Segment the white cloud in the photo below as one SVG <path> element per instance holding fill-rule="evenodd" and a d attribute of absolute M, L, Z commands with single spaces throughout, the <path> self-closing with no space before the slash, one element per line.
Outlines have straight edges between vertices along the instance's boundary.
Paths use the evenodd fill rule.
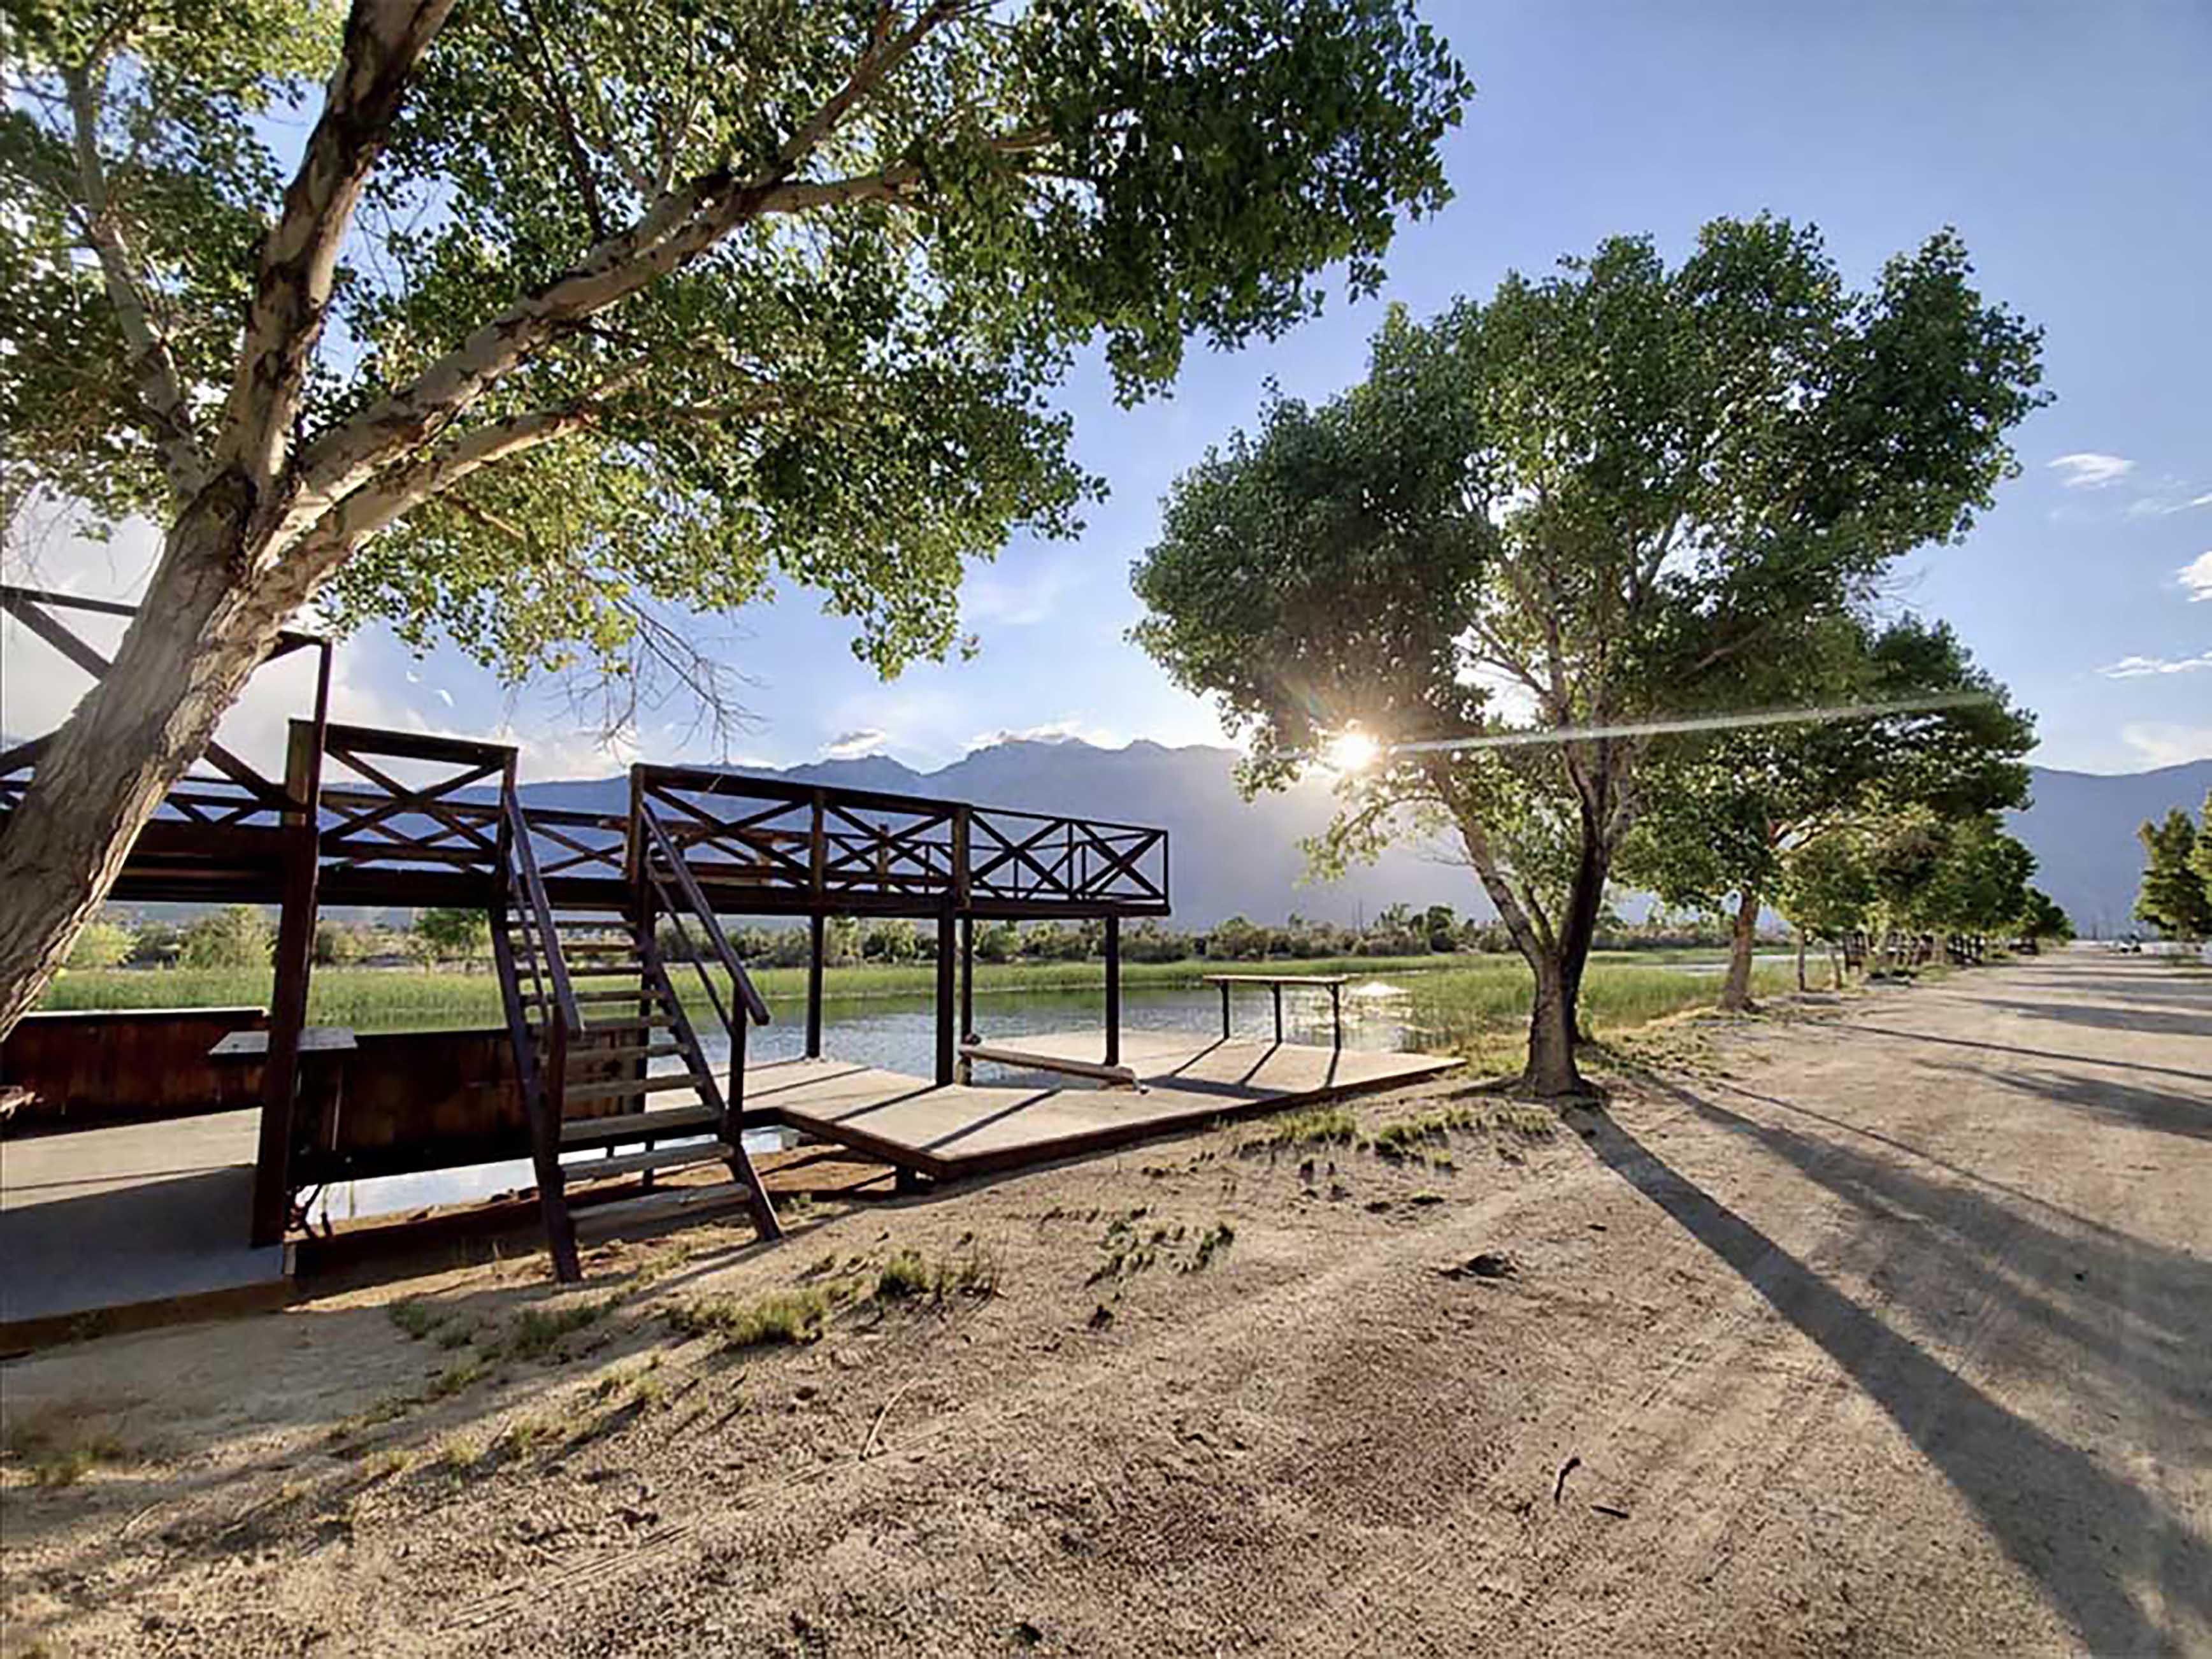
<path fill-rule="evenodd" d="M 2184 499 L 2177 491 L 2187 487 L 2170 479 L 2154 493 L 2143 495 L 2130 502 L 2125 510 L 2127 517 L 2138 519 L 2166 517 L 2206 507 L 2212 507 L 2212 491 Z"/>
<path fill-rule="evenodd" d="M 1000 728 L 970 738 L 963 747 L 969 751 L 1012 742 L 1056 743 L 1078 741 L 1107 748 L 1125 746 L 1127 739 L 1107 729 L 1093 726 L 1078 717 L 1071 716 L 1024 728 Z"/>
<path fill-rule="evenodd" d="M 2190 590 L 2190 598 L 2192 602 L 2212 600 L 2212 550 L 2208 550 L 2179 569 L 2177 574 L 2183 586 Z"/>
<path fill-rule="evenodd" d="M 968 574 L 960 594 L 963 622 L 971 625 L 1031 626 L 1047 620 L 1058 611 L 1064 596 L 1081 583 L 1081 574 L 1062 564 L 1033 560 L 1008 573 L 993 568 Z"/>
<path fill-rule="evenodd" d="M 2134 470 L 2136 463 L 2131 459 L 2095 452 L 2080 452 L 2057 457 L 2046 465 L 2062 473 L 2061 484 L 2069 489 L 2105 487 L 2116 482 Z"/>
<path fill-rule="evenodd" d="M 634 733 L 604 734 L 590 727 L 564 726 L 550 720 L 540 733 L 518 732 L 511 724 L 502 725 L 492 739 L 516 745 L 518 775 L 526 781 L 600 778 L 624 771 L 641 755 L 640 746 Z"/>
<path fill-rule="evenodd" d="M 2212 758 L 2212 726 L 2188 726 L 2167 721 L 2124 725 L 2120 736 L 2146 767 L 2154 768 L 2181 764 L 2201 759 Z"/>
<path fill-rule="evenodd" d="M 880 728 L 865 727 L 843 732 L 824 745 L 822 753 L 824 758 L 834 760 L 854 759 L 882 751 L 889 741 L 889 734 Z"/>
<path fill-rule="evenodd" d="M 2123 678 L 2191 672 L 2201 670 L 2212 670 L 2212 650 L 2182 659 L 2130 655 L 2095 671 L 2106 678 Z"/>

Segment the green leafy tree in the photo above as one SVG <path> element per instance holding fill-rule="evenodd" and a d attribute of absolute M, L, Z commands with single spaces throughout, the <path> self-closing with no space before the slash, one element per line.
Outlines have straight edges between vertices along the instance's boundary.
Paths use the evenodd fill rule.
<path fill-rule="evenodd" d="M 2203 840 L 2185 808 L 2173 808 L 2162 822 L 2145 823 L 2137 832 L 2145 851 L 2145 863 L 2135 908 L 2136 916 L 2156 927 L 2162 937 L 2178 940 L 2194 940 L 2212 937 L 2212 893 L 2199 870 L 2198 848 Z"/>
<path fill-rule="evenodd" d="M 1094 484 L 1068 459 L 1069 424 L 1046 397 L 1093 340 L 1127 400 L 1169 383 L 1193 334 L 1222 346 L 1279 333 L 1314 310 L 1327 270 L 1371 293 L 1399 216 L 1445 199 L 1437 144 L 1471 90 L 1461 68 L 1403 0 L 1229 0 L 1218 6 L 1100 0 L 793 4 L 726 0 L 55 0 L 8 10 L 9 90 L 0 124 L 0 422 L 9 499 L 50 491 L 103 523 L 138 513 L 161 526 L 162 552 L 112 669 L 54 736 L 0 847 L 0 1034 L 32 1003 L 157 801 L 193 759 L 282 625 L 319 594 L 343 623 L 382 617 L 413 641 L 443 633 L 506 672 L 600 671 L 618 721 L 664 671 L 721 707 L 725 683 L 670 618 L 760 599 L 786 577 L 855 623 L 860 654 L 884 671 L 956 647 L 962 562 L 999 549 L 1012 529 L 1067 534 Z M 270 148 L 284 130 L 300 134 L 295 163 Z"/>
<path fill-rule="evenodd" d="M 121 922 L 104 915 L 87 924 L 77 934 L 68 957 L 67 966 L 75 970 L 117 968 L 131 957 L 135 942 L 131 930 Z"/>
<path fill-rule="evenodd" d="M 150 920 L 137 928 L 128 960 L 131 965 L 143 967 L 166 967 L 175 964 L 182 948 L 183 931 L 173 923 Z"/>
<path fill-rule="evenodd" d="M 1860 835 L 1853 826 L 1819 831 L 1788 848 L 1783 856 L 1776 901 L 1782 913 L 1796 927 L 1799 938 L 1798 981 L 1805 988 L 1804 945 L 1808 939 L 1824 943 L 1829 950 L 1832 986 L 1840 989 L 1844 977 L 1841 950 L 1846 941 L 1869 927 L 1880 892 Z"/>
<path fill-rule="evenodd" d="M 2014 933 L 2031 950 L 2038 950 L 2044 942 L 2064 943 L 2075 938 L 2075 930 L 2069 914 L 2043 890 L 2032 887 L 2027 890 L 2026 901 L 2014 923 Z"/>
<path fill-rule="evenodd" d="M 1269 931 L 1256 926 L 1240 915 L 1233 916 L 1216 924 L 1206 935 L 1206 954 L 1210 957 L 1228 960 L 1263 959 L 1268 953 Z"/>
<path fill-rule="evenodd" d="M 318 966 L 346 966 L 358 962 L 368 953 L 368 942 L 362 929 L 347 923 L 327 918 L 318 919 L 312 952 L 312 961 Z"/>
<path fill-rule="evenodd" d="M 1908 550 L 1961 536 L 2014 463 L 2004 434 L 2039 400 L 2038 331 L 1975 292 L 1963 246 L 1948 233 L 1890 262 L 1870 293 L 1850 292 L 1811 231 L 1763 218 L 1707 225 L 1689 258 L 1670 268 L 1648 239 L 1616 238 L 1544 281 L 1510 276 L 1487 301 L 1464 301 L 1425 327 L 1394 312 L 1376 340 L 1366 381 L 1318 409 L 1278 397 L 1260 422 L 1179 479 L 1135 584 L 1150 612 L 1135 636 L 1187 688 L 1218 697 L 1227 722 L 1252 734 L 1248 787 L 1278 787 L 1317 763 L 1361 758 L 1349 730 L 1383 744 L 1378 761 L 1347 771 L 1336 825 L 1316 851 L 1324 866 L 1371 854 L 1407 828 L 1449 827 L 1535 979 L 1525 1086 L 1552 1096 L 1581 1090 L 1574 1053 L 1580 983 L 1616 852 L 1647 801 L 1638 775 L 1669 738 L 1638 726 L 1765 705 L 1790 690 L 1789 666 L 1869 599 L 1883 573 Z"/>
<path fill-rule="evenodd" d="M 1942 856 L 1933 877 L 1925 914 L 1931 926 L 1964 941 L 1966 954 L 1978 959 L 1987 936 L 2008 931 L 2027 907 L 2034 857 L 2023 844 L 2002 830 L 1994 813 L 1947 823 Z"/>
<path fill-rule="evenodd" d="M 184 929 L 178 955 L 179 965 L 193 969 L 265 969 L 270 963 L 275 935 L 268 920 L 257 907 L 234 904 L 207 914 L 194 920 Z"/>
<path fill-rule="evenodd" d="M 860 951 L 865 959 L 890 963 L 904 963 L 916 961 L 921 953 L 915 922 L 906 918 L 881 918 L 866 924 Z"/>
<path fill-rule="evenodd" d="M 1421 922 L 1429 951 L 1440 953 L 1451 952 L 1458 948 L 1459 921 L 1453 908 L 1446 904 L 1431 905 L 1424 914 Z"/>
<path fill-rule="evenodd" d="M 858 918 L 848 916 L 829 918 L 824 930 L 823 960 L 827 966 L 848 965 L 860 961 L 864 938 L 863 925 Z"/>
<path fill-rule="evenodd" d="M 1790 701 L 1801 707 L 1897 709 L 1893 712 L 1725 732 L 1680 746 L 1646 765 L 1640 819 L 1620 849 L 1620 873 L 1671 903 L 1730 913 L 1730 958 L 1718 1001 L 1724 1009 L 1748 1007 L 1757 919 L 1782 878 L 1786 848 L 1856 818 L 1923 805 L 1942 816 L 1967 815 L 2027 804 L 2028 775 L 2021 759 L 2034 743 L 2032 720 L 2008 707 L 2002 687 L 1974 665 L 1948 626 L 1907 617 L 1881 629 L 1856 616 L 1844 617 L 1810 642 L 1791 666 Z M 1936 698 L 1975 698 L 1961 705 L 1929 706 Z"/>
<path fill-rule="evenodd" d="M 2212 790 L 2209 790 L 2199 821 L 2200 826 L 2191 857 L 2191 865 L 2203 882 L 2209 899 L 2212 899 Z"/>
<path fill-rule="evenodd" d="M 490 943 L 489 915 L 481 909 L 453 907 L 430 907 L 419 912 L 411 932 L 414 947 L 427 963 L 478 961 L 489 955 Z"/>

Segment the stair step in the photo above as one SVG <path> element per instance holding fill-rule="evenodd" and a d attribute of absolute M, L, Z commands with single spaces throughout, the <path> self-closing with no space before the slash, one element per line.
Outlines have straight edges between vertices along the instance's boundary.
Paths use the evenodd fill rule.
<path fill-rule="evenodd" d="M 702 1105 L 565 1120 L 560 1130 L 563 1146 L 586 1146 L 712 1132 L 719 1127 L 721 1115 L 709 1106 Z"/>
<path fill-rule="evenodd" d="M 606 1020 L 585 1023 L 583 1029 L 586 1034 L 615 1033 L 672 1028 L 672 1016 L 660 1015 L 648 1018 Z"/>
<path fill-rule="evenodd" d="M 571 1048 L 567 1055 L 571 1065 L 584 1062 L 595 1063 L 643 1058 L 649 1059 L 678 1055 L 683 1052 L 681 1043 L 670 1042 L 664 1043 L 648 1043 L 645 1045 L 614 1048 Z"/>
<path fill-rule="evenodd" d="M 580 951 L 600 953 L 615 951 L 634 953 L 637 949 L 637 940 L 629 936 L 578 939 L 562 936 L 561 941 L 564 951 Z"/>
<path fill-rule="evenodd" d="M 608 1158 L 567 1162 L 562 1166 L 565 1180 L 597 1179 L 636 1172 L 675 1169 L 722 1161 L 730 1155 L 726 1144 L 718 1140 L 680 1147 L 668 1147 Z"/>
<path fill-rule="evenodd" d="M 623 962 L 593 963 L 590 962 L 568 963 L 568 975 L 572 981 L 581 978 L 606 978 L 620 976 L 635 976 L 643 971 L 643 963 L 635 960 Z"/>
<path fill-rule="evenodd" d="M 577 1003 L 635 1002 L 641 1000 L 666 1000 L 666 994 L 648 984 L 628 989 L 579 992 L 574 994 Z"/>
<path fill-rule="evenodd" d="M 602 1084 L 580 1085 L 562 1091 L 565 1101 L 578 1103 L 600 1100 L 625 1098 L 681 1088 L 696 1089 L 712 1081 L 708 1074 L 702 1073 L 676 1073 Z"/>

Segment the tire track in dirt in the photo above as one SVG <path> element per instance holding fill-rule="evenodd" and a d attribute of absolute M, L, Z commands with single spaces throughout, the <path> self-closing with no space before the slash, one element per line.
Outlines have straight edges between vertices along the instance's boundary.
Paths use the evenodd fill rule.
<path fill-rule="evenodd" d="M 526 1611 L 546 1613 L 548 1598 L 578 1584 L 599 1591 L 648 1570 L 678 1544 L 738 1543 L 718 1535 L 735 1522 L 720 1507 L 749 1510 L 784 1488 L 820 1481 L 828 1489 L 810 1501 L 809 1529 L 828 1529 L 829 1516 L 886 1499 L 882 1486 L 913 1476 L 919 1456 L 930 1466 L 981 1464 L 1006 1450 L 1019 1431 L 1041 1425 L 1080 1424 L 1093 1417 L 1086 1404 L 1113 1395 L 1124 1407 L 1134 1378 L 1198 1370 L 1234 1391 L 1237 1374 L 1259 1363 L 1253 1356 L 1321 1352 L 1345 1304 L 1382 1310 L 1393 1300 L 1426 1304 L 1434 1267 L 1513 1230 L 1509 1224 L 1522 1206 L 1559 1200 L 1561 1183 L 1600 1189 L 1616 1183 L 1609 1171 L 1595 1167 L 1546 1180 L 1540 1193 L 1516 1188 L 1492 1195 L 1444 1221 L 1387 1239 L 1382 1249 L 1364 1249 L 1315 1273 L 1293 1276 L 1203 1318 L 1149 1335 L 1139 1344 L 1078 1360 L 970 1402 L 950 1421 L 884 1440 L 878 1456 L 867 1461 L 801 1470 L 718 1491 L 716 1510 L 672 1524 L 645 1542 L 516 1579 L 453 1610 L 444 1623 L 453 1633 L 483 1635 Z M 1155 1419 L 1169 1408 L 1156 1403 Z"/>

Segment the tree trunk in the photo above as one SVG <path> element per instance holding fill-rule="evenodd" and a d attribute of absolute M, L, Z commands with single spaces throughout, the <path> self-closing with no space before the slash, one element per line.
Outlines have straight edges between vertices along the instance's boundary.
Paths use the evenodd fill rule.
<path fill-rule="evenodd" d="M 166 539 L 163 556 L 110 669 L 57 731 L 39 760 L 29 787 L 0 838 L 0 1038 L 40 1000 L 78 931 L 105 901 L 140 830 L 173 785 L 199 758 L 217 724 L 286 621 L 290 608 L 260 596 L 242 574 L 252 568 L 247 540 L 254 494 L 242 476 L 231 472 L 214 480 L 185 510 Z"/>
<path fill-rule="evenodd" d="M 1574 1003 L 1565 995 L 1562 964 L 1554 959 L 1535 965 L 1536 985 L 1528 1035 L 1528 1054 L 1521 1080 L 1521 1087 L 1539 1096 L 1552 1097 L 1571 1097 L 1586 1092 L 1575 1058 L 1576 1035 Z"/>
<path fill-rule="evenodd" d="M 1521 1085 L 1528 1091 L 1545 1097 L 1573 1097 L 1590 1092 L 1576 1064 L 1576 1048 L 1579 1037 L 1579 992 L 1602 902 L 1609 859 L 1593 815 L 1586 812 L 1579 860 L 1552 951 L 1531 954 L 1530 965 L 1537 980 L 1529 1028 L 1528 1055 Z"/>
<path fill-rule="evenodd" d="M 1846 956 L 1831 941 L 1829 951 L 1832 972 L 1832 989 L 1839 990 L 1844 988 L 1845 978 Z"/>
<path fill-rule="evenodd" d="M 1801 994 L 1808 990 L 1807 973 L 1807 937 L 1803 928 L 1796 930 L 1796 968 L 1797 989 Z"/>
<path fill-rule="evenodd" d="M 1717 1006 L 1724 1010 L 1742 1011 L 1752 1007 L 1751 979 L 1757 922 L 1760 907 L 1759 894 L 1748 889 L 1742 893 L 1732 921 L 1730 957 Z"/>

